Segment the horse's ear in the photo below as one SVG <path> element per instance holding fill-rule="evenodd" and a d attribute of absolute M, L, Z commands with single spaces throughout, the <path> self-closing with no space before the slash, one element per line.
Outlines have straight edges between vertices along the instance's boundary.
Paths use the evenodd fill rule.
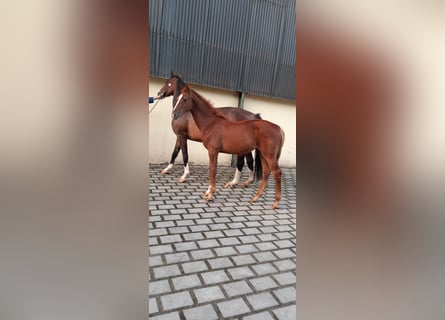
<path fill-rule="evenodd" d="M 171 68 L 171 77 L 173 77 L 174 76 L 173 71 Z"/>

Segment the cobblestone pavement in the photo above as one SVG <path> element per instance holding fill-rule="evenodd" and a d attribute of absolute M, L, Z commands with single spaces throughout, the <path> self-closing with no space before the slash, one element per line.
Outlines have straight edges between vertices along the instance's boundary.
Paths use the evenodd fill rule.
<path fill-rule="evenodd" d="M 234 169 L 226 166 L 218 166 L 217 189 L 214 200 L 207 204 L 202 197 L 208 186 L 208 165 L 190 165 L 191 178 L 185 183 L 176 182 L 182 173 L 182 165 L 177 165 L 169 175 L 161 175 L 160 171 L 164 166 L 150 164 L 149 205 L 149 314 L 151 320 L 167 320 L 183 319 L 192 320 L 231 319 L 264 320 L 269 319 L 296 320 L 296 251 L 296 228 L 295 223 L 296 199 L 296 168 L 283 168 L 282 187 L 282 199 L 277 210 L 270 209 L 274 198 L 274 180 L 270 177 L 264 195 L 254 204 L 250 200 L 259 185 L 255 183 L 246 188 L 223 189 L 223 184 L 233 179 Z M 247 167 L 241 179 L 247 179 Z"/>

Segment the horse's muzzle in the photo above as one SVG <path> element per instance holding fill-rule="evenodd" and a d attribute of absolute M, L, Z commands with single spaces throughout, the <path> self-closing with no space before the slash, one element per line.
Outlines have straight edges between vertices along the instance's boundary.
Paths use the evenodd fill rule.
<path fill-rule="evenodd" d="M 174 120 L 178 119 L 180 117 L 181 113 L 177 111 L 173 111 L 171 115 Z"/>

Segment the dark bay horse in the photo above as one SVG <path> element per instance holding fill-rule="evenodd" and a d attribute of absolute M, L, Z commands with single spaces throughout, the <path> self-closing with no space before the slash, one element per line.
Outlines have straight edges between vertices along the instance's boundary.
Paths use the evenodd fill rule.
<path fill-rule="evenodd" d="M 204 193 L 207 200 L 211 200 L 216 188 L 216 177 L 218 153 L 246 154 L 254 149 L 256 150 L 255 172 L 262 166 L 262 180 L 257 192 L 251 201 L 256 202 L 263 192 L 266 186 L 271 171 L 275 179 L 275 200 L 271 208 L 276 209 L 281 198 L 281 177 L 282 173 L 278 163 L 281 151 L 284 141 L 284 131 L 277 125 L 265 120 L 255 120 L 231 121 L 225 118 L 223 113 L 217 108 L 212 107 L 210 103 L 195 91 L 186 85 L 182 90 L 173 109 L 172 114 L 175 119 L 179 119 L 190 112 L 202 134 L 202 142 L 208 151 L 210 166 L 210 181 L 208 190 Z"/>
<path fill-rule="evenodd" d="M 182 151 L 184 166 L 184 173 L 179 180 L 179 182 L 184 182 L 189 174 L 188 160 L 187 139 L 199 142 L 202 142 L 201 133 L 194 120 L 191 114 L 188 113 L 177 119 L 173 118 L 171 124 L 173 130 L 177 137 L 174 149 L 171 156 L 171 159 L 167 167 L 160 172 L 166 175 L 172 168 L 180 150 Z M 237 156 L 237 162 L 235 174 L 233 180 L 225 184 L 225 188 L 230 188 L 238 184 L 244 163 L 245 158 L 249 169 L 249 177 L 242 185 L 244 188 L 254 181 L 253 158 L 251 151 L 245 154 Z M 186 85 L 180 76 L 174 75 L 172 71 L 170 76 L 157 94 L 162 98 L 169 96 L 173 96 L 173 106 L 174 106 L 181 91 Z M 261 119 L 260 114 L 254 114 L 245 110 L 233 107 L 218 108 L 227 119 L 234 121 Z"/>

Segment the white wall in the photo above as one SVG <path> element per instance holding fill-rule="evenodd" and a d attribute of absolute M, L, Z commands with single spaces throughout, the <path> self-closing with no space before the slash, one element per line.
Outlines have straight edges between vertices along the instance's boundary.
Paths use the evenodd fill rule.
<path fill-rule="evenodd" d="M 245 95 L 244 108 L 255 113 L 260 113 L 263 119 L 268 120 L 282 127 L 285 132 L 285 140 L 280 159 L 280 165 L 284 167 L 294 167 L 296 164 L 296 146 L 295 142 L 296 130 L 296 112 L 295 101 L 288 101 L 248 95 Z M 169 162 L 175 143 L 176 137 L 171 128 L 171 120 L 172 98 L 171 96 L 160 101 L 149 116 L 149 159 L 150 163 L 156 163 Z M 191 84 L 191 87 L 196 90 L 217 107 L 230 106 L 238 106 L 238 93 L 234 92 L 206 87 Z M 189 162 L 199 164 L 208 164 L 208 158 L 207 151 L 201 143 L 195 142 L 188 140 Z M 164 79 L 150 77 L 149 90 L 150 96 L 155 96 L 164 83 Z M 218 164 L 230 165 L 231 159 L 231 155 L 223 154 L 219 154 Z M 182 155 L 180 154 L 175 163 L 182 164 Z M 150 104 L 151 109 L 155 104 Z"/>

